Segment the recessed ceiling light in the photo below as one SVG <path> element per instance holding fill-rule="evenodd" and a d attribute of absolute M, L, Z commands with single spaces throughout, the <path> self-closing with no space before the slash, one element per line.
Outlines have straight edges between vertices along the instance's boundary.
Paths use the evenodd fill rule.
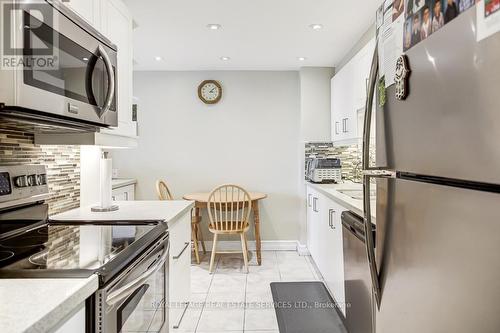
<path fill-rule="evenodd" d="M 208 29 L 213 30 L 217 30 L 221 29 L 221 25 L 219 24 L 208 24 L 207 27 Z"/>
<path fill-rule="evenodd" d="M 322 24 L 313 24 L 309 25 L 310 28 L 316 31 L 320 30 L 324 27 L 323 26 Z"/>
<path fill-rule="evenodd" d="M 298 57 L 297 60 L 302 61 L 304 61 L 308 58 L 304 57 Z"/>
<path fill-rule="evenodd" d="M 87 61 L 90 59 L 86 57 L 83 57 L 82 59 L 83 61 Z"/>
<path fill-rule="evenodd" d="M 160 56 L 156 56 L 155 59 L 157 61 L 161 61 L 164 59 Z"/>
<path fill-rule="evenodd" d="M 219 58 L 223 61 L 228 61 L 232 58 L 225 56 L 223 56 Z"/>

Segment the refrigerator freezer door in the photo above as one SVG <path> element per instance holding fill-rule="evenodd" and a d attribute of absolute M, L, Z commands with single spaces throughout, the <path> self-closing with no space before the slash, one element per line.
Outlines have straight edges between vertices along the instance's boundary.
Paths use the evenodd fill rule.
<path fill-rule="evenodd" d="M 377 110 L 377 166 L 395 170 L 427 175 L 490 183 L 500 184 L 500 64 L 499 60 L 500 48 L 500 32 L 477 44 L 475 32 L 476 12 L 474 8 L 464 13 L 422 42 L 411 49 L 407 53 L 411 70 L 409 81 L 409 97 L 403 101 L 396 100 L 394 84 L 386 91 L 387 101 L 385 108 Z"/>
<path fill-rule="evenodd" d="M 386 333 L 448 332 L 461 333 L 479 332 L 486 333 L 500 332 L 500 318 L 498 314 L 500 295 L 500 261 L 498 257 L 500 250 L 500 219 L 498 209 L 500 194 L 483 192 L 397 179 L 379 179 L 377 183 L 377 256 L 381 286 L 381 301 L 380 310 L 376 312 L 376 331 Z"/>

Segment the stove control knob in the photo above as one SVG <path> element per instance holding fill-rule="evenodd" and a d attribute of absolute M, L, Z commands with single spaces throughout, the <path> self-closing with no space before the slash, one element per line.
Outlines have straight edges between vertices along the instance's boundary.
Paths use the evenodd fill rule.
<path fill-rule="evenodd" d="M 14 183 L 16 187 L 21 187 L 19 188 L 26 187 L 28 186 L 27 180 L 27 177 L 25 176 L 18 176 L 14 178 Z"/>
<path fill-rule="evenodd" d="M 36 182 L 38 186 L 45 185 L 46 183 L 46 174 L 39 174 L 38 176 L 37 174 Z"/>
<path fill-rule="evenodd" d="M 36 178 L 37 178 L 35 174 L 27 176 L 27 185 L 30 186 L 36 186 L 37 184 L 36 185 L 37 181 Z"/>

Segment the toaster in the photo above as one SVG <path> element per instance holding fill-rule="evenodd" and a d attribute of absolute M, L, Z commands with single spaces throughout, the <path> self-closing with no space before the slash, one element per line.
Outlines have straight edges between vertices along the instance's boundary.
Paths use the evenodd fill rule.
<path fill-rule="evenodd" d="M 342 178 L 341 167 L 341 160 L 338 158 L 329 158 L 325 157 L 323 158 L 308 158 L 306 161 L 306 179 L 314 183 L 341 183 Z"/>

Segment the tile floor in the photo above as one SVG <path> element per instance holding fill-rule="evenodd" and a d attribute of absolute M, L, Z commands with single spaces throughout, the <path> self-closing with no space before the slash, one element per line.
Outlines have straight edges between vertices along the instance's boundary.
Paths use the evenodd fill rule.
<path fill-rule="evenodd" d="M 270 282 L 287 281 L 313 281 L 319 279 L 310 258 L 305 256 L 299 256 L 297 252 L 287 251 L 263 251 L 262 256 L 262 265 L 258 267 L 254 253 L 252 253 L 248 275 L 244 273 L 243 258 L 238 254 L 217 255 L 217 266 L 214 274 L 208 274 L 209 261 L 210 253 L 205 254 L 200 265 L 193 264 L 191 268 L 192 290 L 191 303 L 179 328 L 174 332 L 191 333 L 212 333 L 216 332 L 231 333 L 278 333 L 278 327 L 275 312 L 272 306 L 273 301 L 270 286 Z"/>

